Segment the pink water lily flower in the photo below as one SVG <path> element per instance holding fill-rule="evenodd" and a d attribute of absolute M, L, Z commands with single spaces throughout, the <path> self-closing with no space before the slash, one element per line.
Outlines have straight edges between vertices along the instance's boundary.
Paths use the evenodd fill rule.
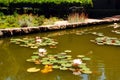
<path fill-rule="evenodd" d="M 73 62 L 73 64 L 80 65 L 78 64 L 82 64 L 82 60 L 80 59 L 74 59 Z"/>

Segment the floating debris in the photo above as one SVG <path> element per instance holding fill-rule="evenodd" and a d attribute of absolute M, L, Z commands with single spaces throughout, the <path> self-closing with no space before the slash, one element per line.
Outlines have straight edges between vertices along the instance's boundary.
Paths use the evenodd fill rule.
<path fill-rule="evenodd" d="M 56 44 L 57 46 L 58 42 L 54 41 L 55 40 L 47 37 L 36 37 L 34 38 L 24 38 L 20 39 L 22 38 L 10 39 L 11 44 L 12 43 L 14 43 L 20 45 L 20 46 L 29 47 L 33 49 L 36 49 L 40 47 L 41 46 L 51 46 L 49 47 L 54 46 L 54 48 Z"/>

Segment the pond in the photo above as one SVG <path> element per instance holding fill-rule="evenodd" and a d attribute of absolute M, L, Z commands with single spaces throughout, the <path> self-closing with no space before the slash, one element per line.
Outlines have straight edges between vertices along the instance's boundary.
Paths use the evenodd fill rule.
<path fill-rule="evenodd" d="M 41 73 L 40 71 L 35 73 L 31 73 L 27 72 L 27 69 L 31 67 L 35 67 L 35 66 L 39 67 L 39 65 L 25 61 L 33 55 L 33 52 L 37 51 L 39 49 L 33 49 L 26 47 L 22 47 L 18 45 L 9 42 L 11 38 L 1 38 L 0 41 L 0 80 L 120 80 L 120 76 L 119 78 L 120 72 L 120 51 L 119 46 L 107 45 L 98 45 L 90 41 L 90 40 L 94 40 L 94 39 L 99 36 L 93 34 L 95 33 L 93 32 L 102 33 L 106 36 L 115 37 L 120 38 L 119 34 L 116 34 L 112 32 L 110 32 L 114 29 L 108 25 L 98 25 L 100 26 L 81 27 L 83 28 L 70 29 L 58 31 L 33 34 L 21 36 L 11 37 L 14 38 L 26 38 L 24 37 L 31 38 L 35 38 L 36 36 L 45 37 L 49 37 L 55 39 L 58 43 L 56 46 L 56 48 L 44 47 L 48 52 L 48 54 L 53 54 L 62 52 L 65 50 L 71 50 L 72 52 L 68 54 L 71 55 L 75 58 L 78 55 L 84 55 L 90 58 L 91 58 L 91 60 L 86 62 L 87 66 L 89 67 L 92 72 L 91 74 L 86 74 L 74 75 L 69 71 L 65 71 L 56 69 L 49 73 Z"/>

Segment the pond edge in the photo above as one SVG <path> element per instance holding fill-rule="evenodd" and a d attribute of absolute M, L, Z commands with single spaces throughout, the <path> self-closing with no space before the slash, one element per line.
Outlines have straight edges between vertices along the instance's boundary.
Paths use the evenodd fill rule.
<path fill-rule="evenodd" d="M 47 25 L 43 26 L 31 27 L 15 28 L 12 28 L 0 29 L 0 37 L 10 37 L 18 35 L 22 35 L 36 33 L 44 32 L 58 30 L 68 29 L 77 28 L 89 26 L 96 25 L 104 24 L 108 24 L 118 22 L 120 22 L 120 15 L 115 15 L 117 16 L 108 17 L 101 19 L 88 19 L 84 22 L 79 22 L 69 23 L 61 24 Z"/>

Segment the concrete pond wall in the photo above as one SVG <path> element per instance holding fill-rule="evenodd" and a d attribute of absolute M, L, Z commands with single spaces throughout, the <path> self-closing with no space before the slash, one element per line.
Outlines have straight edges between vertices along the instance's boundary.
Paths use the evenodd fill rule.
<path fill-rule="evenodd" d="M 4 29 L 0 29 L 0 37 L 10 37 L 18 35 L 22 35 L 35 33 L 44 32 L 57 30 L 61 30 L 65 29 L 74 28 L 84 27 L 93 25 L 108 24 L 109 23 L 120 22 L 120 16 L 118 15 L 116 16 L 108 17 L 101 19 L 87 19 L 83 22 L 79 22 L 69 23 L 66 21 L 58 21 L 56 24 L 52 25 L 39 26 L 35 27 L 31 27 L 17 28 L 12 28 L 8 29 L 10 28 Z"/>

